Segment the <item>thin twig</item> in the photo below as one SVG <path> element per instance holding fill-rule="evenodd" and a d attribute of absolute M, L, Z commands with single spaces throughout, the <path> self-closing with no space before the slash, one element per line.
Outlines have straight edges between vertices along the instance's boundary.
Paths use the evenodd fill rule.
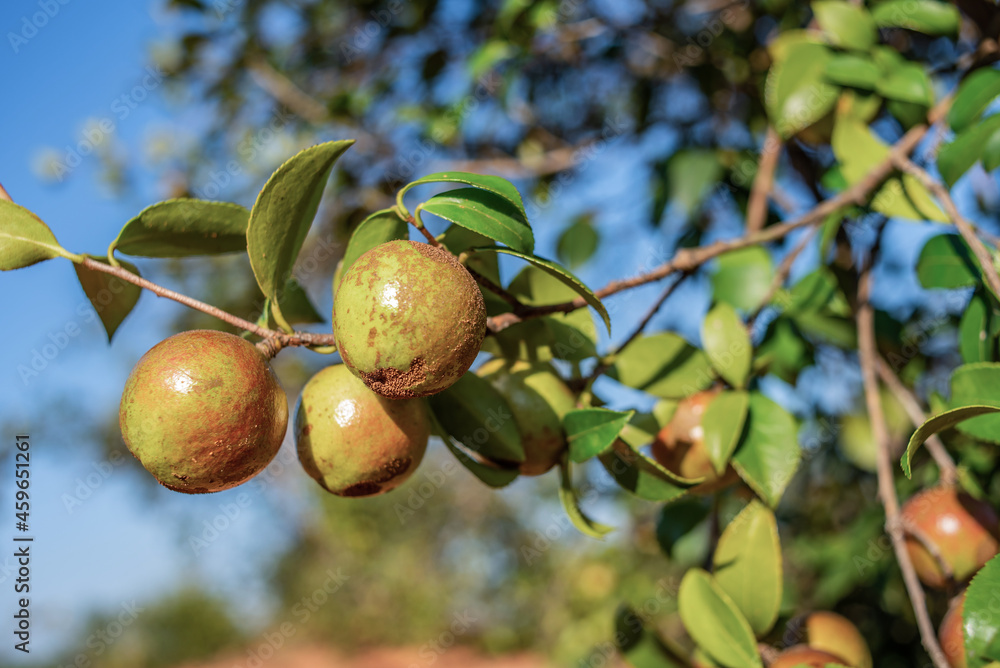
<path fill-rule="evenodd" d="M 681 249 L 673 258 L 648 273 L 629 279 L 613 281 L 595 293 L 599 299 L 642 285 L 660 280 L 678 271 L 691 272 L 710 260 L 729 252 L 777 240 L 802 227 L 822 222 L 827 216 L 850 204 L 863 205 L 872 192 L 877 188 L 895 171 L 897 156 L 909 155 L 927 133 L 928 125 L 917 125 L 910 129 L 892 148 L 887 158 L 873 168 L 859 181 L 835 196 L 825 200 L 803 215 L 791 221 L 769 227 L 736 239 L 721 240 L 703 247 Z M 499 331 L 526 318 L 569 312 L 585 307 L 588 303 L 581 296 L 573 300 L 563 303 L 530 307 L 521 314 L 510 313 L 495 316 L 488 321 L 491 331 Z M 951 98 L 946 98 L 928 115 L 931 122 L 939 119 L 946 111 Z"/>
<path fill-rule="evenodd" d="M 918 427 L 926 421 L 927 417 L 913 392 L 905 386 L 884 359 L 878 357 L 876 370 L 879 376 L 903 407 L 912 423 Z M 957 480 L 957 470 L 954 462 L 937 435 L 933 435 L 925 442 L 925 446 L 938 466 L 942 483 L 952 486 Z"/>
<path fill-rule="evenodd" d="M 776 271 L 765 297 L 757 308 L 747 320 L 746 329 L 752 333 L 756 321 L 764 310 L 784 284 L 788 278 L 795 262 L 798 257 L 808 246 L 820 228 L 814 226 L 783 259 Z"/>
<path fill-rule="evenodd" d="M 775 172 L 780 159 L 782 144 L 781 138 L 773 127 L 769 126 L 763 143 L 757 172 L 752 185 L 747 207 L 746 222 L 746 233 L 756 232 L 763 228 L 766 222 L 770 195 L 773 187 Z"/>
<path fill-rule="evenodd" d="M 247 62 L 247 68 L 254 82 L 297 115 L 314 124 L 320 125 L 331 121 L 330 116 L 325 106 L 303 91 L 284 75 L 277 70 L 261 56 L 251 56 Z"/>
<path fill-rule="evenodd" d="M 471 267 L 466 266 L 465 268 L 479 284 L 505 301 L 517 312 L 525 308 L 525 305 L 520 302 L 516 297 Z"/>
<path fill-rule="evenodd" d="M 995 266 L 991 255 L 977 234 L 972 223 L 962 216 L 947 189 L 927 172 L 903 155 L 895 155 L 894 160 L 899 169 L 912 175 L 922 182 L 941 203 L 946 213 L 979 262 L 987 282 L 995 295 L 1000 296 L 1000 277 Z"/>
<path fill-rule="evenodd" d="M 305 332 L 295 332 L 288 334 L 263 327 L 205 303 L 159 285 L 137 275 L 121 267 L 115 267 L 86 257 L 79 263 L 88 269 L 105 273 L 148 290 L 160 297 L 167 298 L 217 318 L 237 328 L 246 330 L 264 339 L 267 343 L 261 349 L 272 357 L 282 347 L 297 346 L 334 346 L 336 342 L 334 335 Z"/>
<path fill-rule="evenodd" d="M 877 473 L 879 494 L 886 513 L 886 527 L 915 614 L 923 645 L 937 668 L 949 668 L 949 664 L 937 640 L 934 627 L 927 611 L 925 595 L 905 545 L 905 533 L 900 517 L 900 507 L 894 484 L 892 460 L 888 427 L 881 403 L 876 372 L 878 357 L 875 338 L 874 309 L 870 301 L 872 289 L 871 261 L 862 269 L 858 291 L 857 325 L 859 353 L 865 396 L 873 434 L 877 448 Z"/>

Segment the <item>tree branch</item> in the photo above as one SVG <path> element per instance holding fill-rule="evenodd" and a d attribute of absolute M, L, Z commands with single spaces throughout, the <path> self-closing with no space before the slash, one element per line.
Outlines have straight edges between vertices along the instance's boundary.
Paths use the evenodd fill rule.
<path fill-rule="evenodd" d="M 303 91 L 284 75 L 271 66 L 262 56 L 257 55 L 248 57 L 246 65 L 251 77 L 255 83 L 297 115 L 313 124 L 320 125 L 327 123 L 331 120 L 326 107 Z"/>
<path fill-rule="evenodd" d="M 903 384 L 884 359 L 878 357 L 876 369 L 879 376 L 903 407 L 914 426 L 918 427 L 926 421 L 927 417 L 913 392 Z M 957 472 L 955 464 L 937 435 L 933 435 L 924 443 L 939 468 L 942 482 L 947 485 L 953 485 L 957 480 Z"/>
<path fill-rule="evenodd" d="M 870 301 L 872 282 L 870 260 L 861 272 L 858 294 L 857 322 L 859 353 L 865 396 L 873 434 L 877 447 L 877 473 L 879 494 L 886 513 L 886 530 L 890 538 L 916 618 L 923 645 L 937 668 L 949 668 L 949 664 L 936 638 L 935 631 L 927 610 L 925 595 L 906 548 L 904 528 L 900 518 L 900 507 L 894 484 L 889 432 L 881 402 L 876 374 L 878 355 L 875 338 L 874 319 L 874 309 Z"/>
<path fill-rule="evenodd" d="M 895 155 L 894 160 L 899 169 L 912 175 L 922 182 L 941 203 L 946 213 L 979 262 L 987 282 L 994 294 L 1000 297 L 1000 278 L 998 274 L 991 255 L 977 234 L 972 223 L 962 216 L 954 202 L 947 188 L 923 169 L 915 164 L 904 155 Z"/>
<path fill-rule="evenodd" d="M 91 270 L 106 273 L 150 291 L 157 295 L 174 301 L 217 318 L 237 328 L 246 330 L 264 339 L 259 347 L 268 357 L 273 357 L 282 347 L 297 346 L 335 346 L 336 342 L 334 335 L 303 332 L 294 332 L 290 334 L 269 329 L 238 317 L 218 308 L 156 284 L 121 267 L 116 267 L 85 257 L 79 264 Z"/>
<path fill-rule="evenodd" d="M 781 138 L 773 128 L 769 126 L 763 144 L 757 172 L 753 182 L 747 207 L 746 222 L 746 233 L 756 232 L 764 227 L 767 217 L 769 197 L 773 187 L 775 172 L 780 159 L 782 144 Z"/>

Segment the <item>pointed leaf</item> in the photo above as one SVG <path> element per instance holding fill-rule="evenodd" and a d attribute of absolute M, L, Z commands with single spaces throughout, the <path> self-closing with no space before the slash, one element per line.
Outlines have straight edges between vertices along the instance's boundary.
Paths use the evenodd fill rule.
<path fill-rule="evenodd" d="M 751 627 L 732 600 L 706 571 L 696 568 L 688 571 L 681 582 L 678 598 L 680 616 L 688 633 L 703 651 L 727 668 L 761 668 L 762 664 Z"/>
<path fill-rule="evenodd" d="M 120 325 L 136 304 L 142 292 L 142 288 L 113 275 L 90 269 L 79 264 L 73 263 L 80 284 L 103 324 L 109 343 Z M 139 272 L 135 266 L 125 261 L 119 261 L 122 267 L 138 276 Z M 108 264 L 106 257 L 93 257 L 93 259 L 104 264 Z"/>
<path fill-rule="evenodd" d="M 515 207 L 520 213 L 522 218 L 527 219 L 522 199 L 515 186 L 507 180 L 501 177 L 464 172 L 442 172 L 428 175 L 408 184 L 401 189 L 397 197 L 398 201 L 402 201 L 403 196 L 412 188 L 418 185 L 432 183 L 462 183 L 489 192 L 502 198 Z"/>
<path fill-rule="evenodd" d="M 916 271 L 921 285 L 925 288 L 960 288 L 979 284 L 981 280 L 981 273 L 976 260 L 962 238 L 956 234 L 942 234 L 930 238 L 924 245 L 917 260 Z"/>
<path fill-rule="evenodd" d="M 586 285 L 570 272 L 554 262 L 526 253 L 517 251 L 511 248 L 491 247 L 473 249 L 477 252 L 492 252 L 508 254 L 525 260 L 554 277 L 567 286 L 573 289 L 575 293 L 581 297 L 598 312 L 605 324 L 610 334 L 611 328 L 610 316 L 603 304 Z"/>
<path fill-rule="evenodd" d="M 832 83 L 867 90 L 873 90 L 881 75 L 877 67 L 872 63 L 870 58 L 853 54 L 838 54 L 827 62 L 825 72 L 826 79 Z"/>
<path fill-rule="evenodd" d="M 563 231 L 557 243 L 557 258 L 571 269 L 575 269 L 588 261 L 597 249 L 600 239 L 598 232 L 588 217 L 581 217 Z"/>
<path fill-rule="evenodd" d="M 750 407 L 747 426 L 744 431 L 744 436 L 732 460 L 732 464 L 744 481 L 771 507 L 776 507 L 802 459 L 797 437 L 797 426 L 794 418 L 781 406 L 761 394 L 755 392 L 750 394 Z"/>
<path fill-rule="evenodd" d="M 570 459 L 577 463 L 582 463 L 606 451 L 611 447 L 635 412 L 633 411 L 621 412 L 600 408 L 586 408 L 569 411 L 563 418 L 562 423 L 569 446 Z"/>
<path fill-rule="evenodd" d="M 914 433 L 911 437 L 906 450 L 901 461 L 901 466 L 904 473 L 908 478 L 912 478 L 912 458 L 916 451 L 930 436 L 955 426 L 968 419 L 987 414 L 1000 412 L 1000 407 L 981 405 L 970 405 L 948 410 L 933 417 L 924 422 Z"/>
<path fill-rule="evenodd" d="M 254 274 L 265 297 L 275 298 L 286 284 L 316 213 L 329 176 L 335 162 L 354 142 L 347 140 L 323 143 L 303 150 L 288 160 L 275 171 L 261 190 L 251 211 L 247 231 L 247 249 Z"/>
<path fill-rule="evenodd" d="M 923 68 L 915 64 L 907 64 L 893 70 L 877 80 L 875 89 L 879 94 L 888 99 L 911 103 L 928 107 L 934 104 L 933 90 L 929 79 Z"/>
<path fill-rule="evenodd" d="M 109 248 L 109 254 L 115 250 L 134 256 L 165 258 L 207 255 L 244 251 L 247 245 L 246 234 L 250 213 L 244 207 L 231 203 L 181 198 L 164 201 L 149 206 L 127 222 Z"/>
<path fill-rule="evenodd" d="M 739 444 L 749 410 L 749 394 L 743 390 L 721 392 L 712 399 L 702 416 L 701 423 L 704 434 L 704 449 L 717 473 L 722 474 L 726 469 L 733 453 Z"/>
<path fill-rule="evenodd" d="M 717 301 L 729 303 L 736 309 L 750 310 L 758 307 L 769 291 L 774 272 L 772 259 L 767 250 L 758 246 L 755 246 L 725 254 L 717 260 L 717 269 L 711 279 L 714 297 Z"/>
<path fill-rule="evenodd" d="M 963 365 L 954 371 L 951 380 L 951 393 L 949 407 L 980 406 L 993 406 L 1000 407 L 1000 364 L 988 362 Z M 1000 444 L 1000 416 L 984 415 L 958 424 L 957 429 L 968 436 L 991 443 Z"/>
<path fill-rule="evenodd" d="M 707 314 L 702 324 L 702 341 L 705 351 L 719 375 L 736 388 L 743 388 L 749 376 L 752 356 L 752 347 L 746 327 L 731 305 L 724 303 L 719 303 Z"/>
<path fill-rule="evenodd" d="M 966 660 L 967 665 L 971 668 L 977 668 L 990 665 L 990 662 L 1000 660 L 1000 626 L 997 622 L 997 597 L 1000 590 L 1000 557 L 994 557 L 975 575 L 966 592 L 962 613 Z"/>
<path fill-rule="evenodd" d="M 982 68 L 974 71 L 962 81 L 947 116 L 948 123 L 954 132 L 959 133 L 968 128 L 980 118 L 982 114 L 989 105 L 1000 93 L 1000 71 L 992 68 Z"/>
<path fill-rule="evenodd" d="M 981 159 L 984 148 L 995 132 L 1000 131 L 1000 114 L 996 114 L 978 122 L 958 133 L 953 141 L 942 146 L 939 151 L 937 165 L 941 176 L 950 187 L 977 162 Z"/>
<path fill-rule="evenodd" d="M 352 234 L 345 250 L 339 271 L 342 276 L 360 256 L 379 245 L 394 240 L 408 240 L 408 224 L 397 215 L 393 209 L 384 209 L 371 214 L 357 226 Z"/>
<path fill-rule="evenodd" d="M 824 45 L 802 41 L 788 45 L 781 59 L 776 61 L 769 71 L 765 86 L 765 105 L 768 117 L 782 138 L 788 138 L 819 120 L 834 108 L 839 91 L 837 87 L 827 82 L 824 76 L 828 62 L 834 54 Z"/>
<path fill-rule="evenodd" d="M 489 466 L 478 462 L 453 442 L 431 411 L 431 416 L 434 434 L 438 436 L 453 455 L 458 459 L 460 463 L 482 482 L 492 488 L 500 488 L 509 484 L 518 477 L 519 473 L 516 468 L 501 468 Z"/>
<path fill-rule="evenodd" d="M 883 28 L 894 27 L 904 28 L 930 35 L 957 35 L 960 23 L 960 15 L 958 9 L 949 3 L 932 0 L 888 0 L 873 6 L 872 15 L 878 26 Z"/>
<path fill-rule="evenodd" d="M 601 539 L 607 534 L 614 530 L 614 528 L 594 521 L 584 514 L 579 507 L 577 498 L 572 486 L 570 463 L 564 460 L 560 465 L 560 478 L 559 497 L 565 511 L 573 524 L 582 533 L 593 538 Z"/>
<path fill-rule="evenodd" d="M 455 224 L 478 233 L 490 239 L 504 244 L 517 251 L 531 253 L 534 247 L 534 237 L 527 220 L 522 213 L 505 199 L 490 192 L 473 188 L 465 188 L 449 191 L 433 197 L 417 207 L 417 214 L 422 210 Z"/>
<path fill-rule="evenodd" d="M 66 255 L 48 226 L 33 213 L 23 207 L 0 198 L 0 270 L 7 271 L 26 267 L 48 259 Z"/>
<path fill-rule="evenodd" d="M 824 34 L 831 43 L 845 48 L 866 51 L 877 42 L 877 30 L 874 20 L 866 9 L 842 0 L 816 0 L 811 5 L 817 22 Z"/>
<path fill-rule="evenodd" d="M 715 376 L 711 363 L 705 353 L 690 344 L 677 334 L 665 332 L 637 338 L 615 357 L 613 365 L 606 375 L 625 385 L 667 399 L 684 398 L 711 385 Z"/>
<path fill-rule="evenodd" d="M 445 390 L 427 398 L 434 415 L 446 432 L 470 450 L 490 460 L 504 464 L 516 464 L 524 461 L 525 455 L 519 432 L 508 402 L 491 383 L 471 372 L 467 372 L 454 384 Z"/>
<path fill-rule="evenodd" d="M 759 637 L 768 633 L 776 622 L 781 605 L 783 585 L 782 558 L 777 525 L 773 512 L 757 500 L 753 500 L 729 524 L 720 537 L 713 559 L 713 574 L 717 583 L 730 597 L 746 618 L 753 632 Z"/>
<path fill-rule="evenodd" d="M 686 479 L 674 474 L 655 461 L 647 457 L 621 439 L 617 439 L 610 450 L 599 455 L 599 459 L 604 467 L 619 486 L 640 498 L 651 501 L 669 501 L 684 495 L 690 485 L 698 482 L 702 479 Z"/>

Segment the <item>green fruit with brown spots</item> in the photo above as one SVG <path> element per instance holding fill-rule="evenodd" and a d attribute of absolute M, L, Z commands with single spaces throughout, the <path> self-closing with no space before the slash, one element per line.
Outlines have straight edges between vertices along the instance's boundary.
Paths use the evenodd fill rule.
<path fill-rule="evenodd" d="M 486 313 L 483 297 L 472 275 L 446 250 L 423 243 L 398 240 L 381 244 L 359 257 L 344 274 L 335 295 L 334 310 L 335 332 L 340 353 L 346 366 L 376 393 L 391 399 L 411 398 L 434 394 L 452 385 L 468 370 L 479 351 L 486 329 Z"/>
<path fill-rule="evenodd" d="M 287 428 L 288 408 L 285 394 L 267 361 L 254 345 L 239 337 L 219 331 L 195 330 L 171 336 L 150 349 L 138 362 L 127 379 L 120 406 L 119 420 L 123 438 L 130 451 L 162 485 L 176 491 L 194 494 L 220 491 L 243 483 L 264 469 L 278 452 Z"/>
<path fill-rule="evenodd" d="M 560 378 L 550 364 L 544 363 L 531 364 L 521 361 L 508 365 L 502 360 L 490 360 L 478 369 L 477 374 L 491 381 L 507 401 L 520 433 L 526 459 L 519 465 L 520 474 L 528 476 L 542 475 L 556 465 L 568 444 L 562 427 L 562 416 L 575 407 L 576 399 L 572 392 Z"/>
<path fill-rule="evenodd" d="M 391 400 L 380 396 L 370 390 L 343 365 L 335 365 L 323 369 L 311 378 L 303 389 L 295 415 L 294 432 L 299 459 L 307 473 L 323 487 L 335 495 L 347 497 L 373 496 L 392 490 L 410 477 L 419 465 L 424 455 L 430 433 L 430 419 L 423 401 L 416 399 Z"/>

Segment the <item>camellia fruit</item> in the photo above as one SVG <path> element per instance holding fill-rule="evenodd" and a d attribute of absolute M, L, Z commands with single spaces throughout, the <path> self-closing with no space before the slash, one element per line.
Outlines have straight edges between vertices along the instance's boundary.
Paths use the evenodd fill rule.
<path fill-rule="evenodd" d="M 219 331 L 195 330 L 171 336 L 150 349 L 138 362 L 127 379 L 120 406 L 119 420 L 123 438 L 130 451 L 162 485 L 176 491 L 188 493 L 216 492 L 239 485 L 263 470 L 278 452 L 287 428 L 288 410 L 286 396 L 265 358 L 253 344 L 237 336 Z"/>
<path fill-rule="evenodd" d="M 867 643 L 854 624 L 841 615 L 827 611 L 819 611 L 811 614 L 805 619 L 806 643 L 810 648 L 838 655 L 854 668 L 872 668 L 873 660 Z"/>
<path fill-rule="evenodd" d="M 525 453 L 525 459 L 519 466 L 520 474 L 528 476 L 540 475 L 550 470 L 559 460 L 567 445 L 561 422 L 563 416 L 575 406 L 576 401 L 572 392 L 560 378 L 550 364 L 519 362 L 508 366 L 503 359 L 495 359 L 479 367 L 477 373 L 491 382 L 507 400 L 518 428 Z"/>
<path fill-rule="evenodd" d="M 940 557 L 950 569 L 956 582 L 964 582 L 1000 551 L 1000 521 L 991 506 L 951 487 L 939 486 L 921 492 L 909 499 L 902 508 L 901 517 L 907 532 L 906 547 L 918 576 L 925 585 L 936 588 L 945 588 L 949 581 L 935 557 L 914 534 L 918 534 L 934 547 Z"/>
<path fill-rule="evenodd" d="M 323 487 L 335 495 L 347 497 L 373 496 L 390 491 L 407 480 L 418 467 L 424 455 L 430 433 L 430 421 L 424 401 L 417 399 L 388 400 L 371 391 L 342 364 L 325 368 L 312 377 L 303 389 L 295 415 L 294 433 L 299 459 L 307 473 Z"/>
<path fill-rule="evenodd" d="M 963 628 L 963 614 L 965 598 L 964 592 L 953 600 L 940 626 L 938 635 L 940 645 L 952 668 L 967 668 L 965 645 L 965 638 Z"/>
<path fill-rule="evenodd" d="M 334 298 L 334 330 L 344 364 L 372 390 L 389 399 L 413 398 L 437 393 L 454 383 L 469 369 L 478 353 L 486 331 L 486 312 L 483 296 L 471 274 L 446 250 L 423 243 L 399 240 L 382 244 L 361 255 L 344 273 Z"/>
<path fill-rule="evenodd" d="M 810 668 L 824 668 L 829 665 L 848 666 L 842 657 L 804 645 L 795 645 L 781 652 L 769 666 L 769 668 L 793 668 L 806 666 Z"/>
<path fill-rule="evenodd" d="M 708 494 L 728 486 L 739 478 L 731 466 L 720 476 L 716 471 L 704 447 L 704 431 L 700 421 L 708 406 L 717 394 L 718 390 L 707 390 L 695 394 L 680 401 L 672 418 L 659 432 L 651 447 L 651 453 L 655 460 L 674 474 L 686 478 L 704 478 L 704 482 L 689 490 L 694 493 Z"/>

